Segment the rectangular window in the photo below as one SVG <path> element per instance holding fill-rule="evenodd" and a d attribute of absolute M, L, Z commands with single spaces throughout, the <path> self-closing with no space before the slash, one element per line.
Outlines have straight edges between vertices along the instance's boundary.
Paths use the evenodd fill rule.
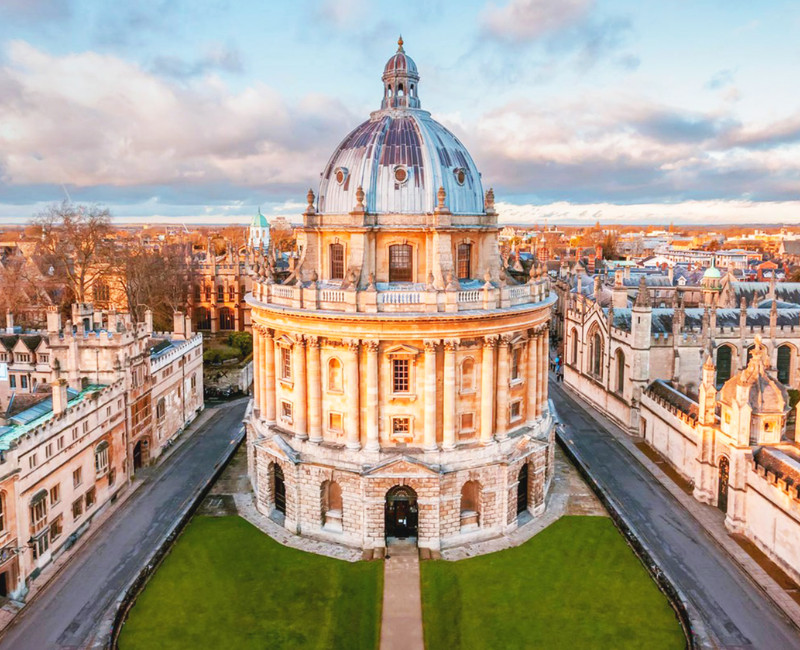
<path fill-rule="evenodd" d="M 344 245 L 337 243 L 330 245 L 330 257 L 331 279 L 334 280 L 340 280 L 344 279 Z"/>
<path fill-rule="evenodd" d="M 73 486 L 78 487 L 82 482 L 82 468 L 78 467 L 73 473 Z"/>
<path fill-rule="evenodd" d="M 95 487 L 93 487 L 87 491 L 85 495 L 85 499 L 86 509 L 87 512 L 95 504 L 96 500 L 96 491 Z"/>
<path fill-rule="evenodd" d="M 40 354 L 39 356 L 38 354 L 39 363 L 44 364 L 50 363 L 49 362 L 49 355 L 45 354 Z"/>
<path fill-rule="evenodd" d="M 293 406 L 291 402 L 282 399 L 281 404 L 281 419 L 288 423 L 292 423 L 293 410 Z"/>
<path fill-rule="evenodd" d="M 47 506 L 45 498 L 41 498 L 30 506 L 31 523 L 35 532 L 38 532 L 46 517 L 47 511 Z"/>
<path fill-rule="evenodd" d="M 287 380 L 291 380 L 292 376 L 291 351 L 288 347 L 283 347 L 280 348 L 281 352 L 281 379 Z"/>
<path fill-rule="evenodd" d="M 72 437 L 73 441 L 78 439 L 78 431 L 77 427 L 74 427 L 72 430 Z"/>
<path fill-rule="evenodd" d="M 88 432 L 89 428 L 89 424 L 88 421 L 84 421 L 83 424 L 83 432 L 84 434 Z"/>
<path fill-rule="evenodd" d="M 52 443 L 48 443 L 45 448 L 45 455 L 46 459 L 51 457 L 53 452 Z"/>
<path fill-rule="evenodd" d="M 28 385 L 28 379 L 26 375 L 23 375 L 20 377 L 21 381 L 21 388 L 23 389 L 27 389 Z"/>
<path fill-rule="evenodd" d="M 37 460 L 35 452 L 29 456 L 29 469 L 31 469 L 35 468 L 37 464 Z"/>
<path fill-rule="evenodd" d="M 412 246 L 408 244 L 398 244 L 389 247 L 389 282 L 413 282 L 412 260 L 413 252 Z"/>
<path fill-rule="evenodd" d="M 411 421 L 410 417 L 404 417 L 392 417 L 392 436 L 396 438 L 405 439 L 411 439 Z"/>
<path fill-rule="evenodd" d="M 63 449 L 64 445 L 64 438 L 63 436 L 59 436 L 56 443 L 57 450 L 59 450 Z"/>
<path fill-rule="evenodd" d="M 392 359 L 392 389 L 394 393 L 404 393 L 409 392 L 410 384 L 410 359 Z"/>
<path fill-rule="evenodd" d="M 45 533 L 38 538 L 34 540 L 32 551 L 33 551 L 33 558 L 37 559 L 47 552 L 49 545 L 49 534 Z"/>
<path fill-rule="evenodd" d="M 83 499 L 79 498 L 73 502 L 72 507 L 72 515 L 74 520 L 79 519 L 83 513 Z"/>
<path fill-rule="evenodd" d="M 15 389 L 16 387 L 16 376 L 12 374 L 10 375 L 9 376 L 9 384 L 10 388 Z"/>
<path fill-rule="evenodd" d="M 105 474 L 108 469 L 109 461 L 108 445 L 106 443 L 102 443 L 96 448 L 95 455 L 95 462 L 96 474 L 99 475 Z"/>
<path fill-rule="evenodd" d="M 50 488 L 50 502 L 51 506 L 52 506 L 60 502 L 60 484 L 56 484 Z"/>
<path fill-rule="evenodd" d="M 62 534 L 63 530 L 63 520 L 62 516 L 58 516 L 58 517 L 54 519 L 50 526 L 50 541 L 52 542 L 56 540 Z"/>
<path fill-rule="evenodd" d="M 217 302 L 224 302 L 224 286 L 220 284 L 217 288 Z"/>
<path fill-rule="evenodd" d="M 520 420 L 522 414 L 521 411 L 521 401 L 517 400 L 510 404 L 510 421 Z"/>
<path fill-rule="evenodd" d="M 467 243 L 458 244 L 457 253 L 457 275 L 459 280 L 469 279 L 471 276 L 471 244 Z"/>
<path fill-rule="evenodd" d="M 520 379 L 520 373 L 521 361 L 522 349 L 518 347 L 512 349 L 511 362 L 511 377 L 512 381 Z"/>
<path fill-rule="evenodd" d="M 343 414 L 335 412 L 329 412 L 329 430 L 336 433 L 341 433 L 343 430 Z"/>

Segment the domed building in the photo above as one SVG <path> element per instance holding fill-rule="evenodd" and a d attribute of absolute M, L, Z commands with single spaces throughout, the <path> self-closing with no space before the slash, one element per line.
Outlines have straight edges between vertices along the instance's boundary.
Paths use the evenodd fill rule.
<path fill-rule="evenodd" d="M 394 538 L 416 538 L 419 546 L 435 549 L 502 535 L 544 510 L 553 464 L 553 423 L 547 404 L 548 324 L 553 301 L 548 279 L 537 265 L 522 283 L 504 268 L 499 251 L 497 217 L 492 189 L 484 193 L 477 166 L 459 139 L 420 108 L 418 69 L 400 42 L 384 69 L 382 107 L 344 138 L 323 169 L 317 197 L 309 190 L 308 205 L 297 233 L 298 257 L 288 277 L 279 284 L 268 260 L 256 267 L 252 292 L 247 299 L 252 311 L 255 362 L 254 401 L 246 421 L 249 470 L 258 509 L 296 533 L 363 548 L 380 548 Z"/>

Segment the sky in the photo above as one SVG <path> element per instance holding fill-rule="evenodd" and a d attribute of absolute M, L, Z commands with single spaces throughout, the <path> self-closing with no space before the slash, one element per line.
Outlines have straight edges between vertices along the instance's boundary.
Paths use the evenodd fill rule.
<path fill-rule="evenodd" d="M 48 0 L 0 0 L 0 222 L 24 222 L 49 204 L 63 200 L 106 205 L 119 221 L 247 222 L 257 210 L 299 221 L 308 188 L 317 189 L 319 174 L 340 140 L 381 105 L 383 64 L 394 53 L 399 33 L 420 71 L 421 106 L 458 136 L 474 157 L 485 186 L 494 188 L 502 221 L 534 223 L 613 222 L 654 223 L 800 223 L 800 2 L 775 0 L 511 0 L 409 1 L 329 0 L 304 1 L 142 0 L 135 2 Z"/>

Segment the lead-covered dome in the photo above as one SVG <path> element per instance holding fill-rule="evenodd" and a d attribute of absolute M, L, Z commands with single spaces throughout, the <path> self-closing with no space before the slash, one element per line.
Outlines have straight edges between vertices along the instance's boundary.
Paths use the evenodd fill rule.
<path fill-rule="evenodd" d="M 340 143 L 323 171 L 319 189 L 318 212 L 325 214 L 343 214 L 352 211 L 357 204 L 356 191 L 360 186 L 365 193 L 364 206 L 368 213 L 432 213 L 437 205 L 437 191 L 442 186 L 446 193 L 446 206 L 455 215 L 474 215 L 484 213 L 484 200 L 480 175 L 468 151 L 455 135 L 433 119 L 428 112 L 421 110 L 417 92 L 419 78 L 415 62 L 403 51 L 403 42 L 400 38 L 397 53 L 390 58 L 383 72 L 384 94 L 381 110 L 372 113 L 369 120 L 357 127 Z"/>

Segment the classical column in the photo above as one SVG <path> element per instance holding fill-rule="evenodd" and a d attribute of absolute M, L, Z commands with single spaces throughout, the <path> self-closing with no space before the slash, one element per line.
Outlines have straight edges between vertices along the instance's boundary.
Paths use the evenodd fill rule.
<path fill-rule="evenodd" d="M 425 348 L 424 357 L 424 370 L 425 374 L 424 389 L 424 447 L 428 450 L 435 450 L 437 447 L 436 436 L 436 341 L 427 339 L 424 343 Z"/>
<path fill-rule="evenodd" d="M 538 334 L 531 334 L 528 339 L 527 349 L 526 382 L 526 404 L 527 422 L 529 426 L 534 424 L 536 417 L 536 405 L 538 396 L 537 389 L 538 359 Z"/>
<path fill-rule="evenodd" d="M 490 444 L 493 440 L 494 411 L 493 413 L 495 387 L 494 382 L 494 348 L 497 336 L 486 336 L 483 342 L 483 349 L 481 367 L 481 421 L 480 440 L 482 444 Z"/>
<path fill-rule="evenodd" d="M 254 410 L 258 412 L 260 418 L 264 418 L 263 407 L 261 397 L 261 386 L 263 382 L 263 350 L 262 337 L 259 326 L 253 326 L 253 396 Z"/>
<path fill-rule="evenodd" d="M 536 408 L 536 413 L 538 417 L 542 414 L 544 387 L 547 377 L 549 358 L 546 347 L 546 341 L 544 333 L 540 332 L 537 337 L 537 350 L 538 354 L 537 375 Z"/>
<path fill-rule="evenodd" d="M 276 396 L 275 373 L 275 358 L 273 332 L 265 328 L 262 328 L 262 344 L 263 350 L 262 354 L 263 360 L 262 364 L 263 376 L 263 381 L 261 381 L 261 401 L 264 411 L 264 417 L 268 425 L 274 425 L 276 422 Z"/>
<path fill-rule="evenodd" d="M 547 411 L 548 409 L 547 401 L 548 395 L 549 367 L 550 352 L 549 345 L 549 327 L 546 326 L 542 336 L 543 361 L 542 372 L 542 381 L 539 387 L 541 411 Z"/>
<path fill-rule="evenodd" d="M 457 341 L 453 340 L 445 341 L 444 348 L 443 405 L 443 448 L 447 449 L 451 449 L 455 447 L 456 393 L 456 367 L 455 354 L 457 345 Z"/>
<path fill-rule="evenodd" d="M 349 342 L 350 354 L 346 363 L 346 373 L 345 390 L 348 397 L 348 404 L 346 438 L 346 444 L 347 448 L 356 450 L 360 448 L 360 396 L 359 373 L 359 341 L 356 339 Z"/>
<path fill-rule="evenodd" d="M 322 441 L 322 409 L 321 386 L 320 351 L 320 345 L 319 338 L 315 336 L 308 336 L 307 341 L 308 379 L 309 436 L 310 441 L 318 443 Z"/>
<path fill-rule="evenodd" d="M 295 401 L 293 412 L 295 434 L 297 438 L 304 439 L 308 438 L 307 417 L 308 413 L 307 394 L 306 363 L 306 359 L 305 340 L 303 336 L 298 335 L 293 347 L 294 383 L 293 390 L 293 394 Z"/>
<path fill-rule="evenodd" d="M 366 449 L 370 451 L 376 451 L 380 449 L 379 434 L 379 390 L 378 357 L 379 341 L 369 341 L 365 343 L 367 350 L 366 377 L 366 429 Z"/>
<path fill-rule="evenodd" d="M 507 434 L 509 411 L 508 407 L 509 401 L 509 351 L 510 337 L 503 335 L 500 339 L 499 345 L 497 371 L 497 381 L 496 385 L 497 395 L 497 415 L 496 434 L 498 439 L 504 439 Z"/>

